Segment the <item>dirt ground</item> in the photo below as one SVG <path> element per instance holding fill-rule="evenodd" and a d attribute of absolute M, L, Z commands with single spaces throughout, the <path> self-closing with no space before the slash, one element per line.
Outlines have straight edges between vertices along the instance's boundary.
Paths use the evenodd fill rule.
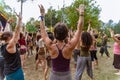
<path fill-rule="evenodd" d="M 113 60 L 113 52 L 112 54 L 113 48 L 111 48 L 113 47 L 109 48 L 108 49 L 110 53 L 110 58 L 107 58 L 105 54 L 104 55 L 103 57 L 100 56 L 99 49 L 97 53 L 99 64 L 97 68 L 97 65 L 93 71 L 94 76 L 94 80 L 120 80 L 120 76 L 113 74 L 117 72 L 117 70 L 115 70 L 112 64 Z M 24 68 L 25 80 L 44 80 L 43 78 L 43 74 L 42 69 L 40 66 L 38 70 L 35 70 L 35 61 L 34 57 L 35 59 L 35 54 L 29 58 L 26 59 L 26 67 L 27 67 L 29 68 L 25 69 Z M 74 80 L 74 75 L 75 71 L 74 66 L 74 62 L 72 58 L 71 63 L 71 71 L 73 80 Z M 90 80 L 90 79 L 86 73 L 86 71 L 85 69 L 83 76 L 82 75 L 82 80 Z M 50 69 L 48 74 L 49 75 L 50 73 Z"/>

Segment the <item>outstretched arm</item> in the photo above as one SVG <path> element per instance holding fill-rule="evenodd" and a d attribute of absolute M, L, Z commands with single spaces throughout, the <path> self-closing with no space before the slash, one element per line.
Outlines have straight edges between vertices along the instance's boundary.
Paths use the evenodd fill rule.
<path fill-rule="evenodd" d="M 88 27 L 87 32 L 91 33 L 90 32 L 91 30 L 91 23 L 92 22 L 88 21 Z"/>
<path fill-rule="evenodd" d="M 41 5 L 39 5 L 40 13 L 41 14 L 40 19 L 41 17 L 40 24 L 40 29 L 41 35 L 46 44 L 49 49 L 50 47 L 52 43 L 52 42 L 49 38 L 45 29 L 45 20 L 44 22 L 45 18 L 44 20 L 45 14 L 45 10 L 43 6 Z"/>
<path fill-rule="evenodd" d="M 114 31 L 111 29 L 109 29 L 111 36 L 112 37 L 114 41 L 119 42 L 120 42 L 116 37 L 115 38 Z"/>
<path fill-rule="evenodd" d="M 70 49 L 74 49 L 80 39 L 83 25 L 84 23 L 84 5 L 81 4 L 77 10 L 78 10 L 79 14 L 79 18 L 78 22 L 77 29 L 74 36 L 70 42 Z"/>
<path fill-rule="evenodd" d="M 16 44 L 18 41 L 20 32 L 20 28 L 22 23 L 22 17 L 20 12 L 18 16 L 18 14 L 16 14 L 18 18 L 18 22 L 15 28 L 15 33 L 14 31 L 13 36 L 11 40 L 10 40 L 8 45 L 7 46 L 7 50 L 11 53 L 15 53 L 16 51 Z"/>

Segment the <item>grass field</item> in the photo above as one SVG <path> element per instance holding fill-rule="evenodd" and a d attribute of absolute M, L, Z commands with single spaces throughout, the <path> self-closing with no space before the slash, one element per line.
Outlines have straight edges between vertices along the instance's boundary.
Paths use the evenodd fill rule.
<path fill-rule="evenodd" d="M 117 70 L 115 70 L 112 64 L 113 62 L 113 54 L 112 50 L 113 52 L 113 47 L 109 48 L 108 49 L 110 53 L 110 58 L 108 59 L 104 53 L 103 57 L 100 56 L 99 49 L 97 55 L 98 56 L 99 66 L 94 69 L 93 72 L 94 76 L 94 80 L 120 80 L 120 76 L 113 74 L 117 72 Z M 29 68 L 25 69 L 24 68 L 25 76 L 25 80 L 44 80 L 43 77 L 42 69 L 40 66 L 39 68 L 36 72 L 35 68 L 35 64 L 34 55 L 32 56 L 26 60 L 26 66 Z M 73 63 L 73 58 L 71 61 L 71 66 L 72 76 L 73 80 L 74 80 L 74 76 L 75 70 L 73 66 L 74 66 Z M 85 69 L 83 76 L 82 75 L 82 80 L 90 80 L 86 73 L 86 71 Z"/>

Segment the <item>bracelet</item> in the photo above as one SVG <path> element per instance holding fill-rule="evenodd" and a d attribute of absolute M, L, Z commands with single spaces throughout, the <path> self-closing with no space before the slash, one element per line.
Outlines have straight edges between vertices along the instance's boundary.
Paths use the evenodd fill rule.
<path fill-rule="evenodd" d="M 84 14 L 80 14 L 79 16 L 84 16 Z"/>
<path fill-rule="evenodd" d="M 43 22 L 44 17 L 45 16 L 39 16 L 39 17 Z"/>

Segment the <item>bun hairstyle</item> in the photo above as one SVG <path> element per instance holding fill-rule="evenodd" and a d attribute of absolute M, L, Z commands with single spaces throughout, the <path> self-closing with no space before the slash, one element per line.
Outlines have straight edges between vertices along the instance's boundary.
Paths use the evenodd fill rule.
<path fill-rule="evenodd" d="M 6 31 L 8 32 L 3 32 L 1 36 L 1 40 L 7 40 L 8 38 L 13 36 L 12 32 Z"/>
<path fill-rule="evenodd" d="M 63 23 L 60 22 L 56 24 L 54 30 L 54 37 L 58 40 L 62 41 L 62 40 L 66 39 L 66 38 L 68 35 L 68 31 L 67 26 Z"/>

